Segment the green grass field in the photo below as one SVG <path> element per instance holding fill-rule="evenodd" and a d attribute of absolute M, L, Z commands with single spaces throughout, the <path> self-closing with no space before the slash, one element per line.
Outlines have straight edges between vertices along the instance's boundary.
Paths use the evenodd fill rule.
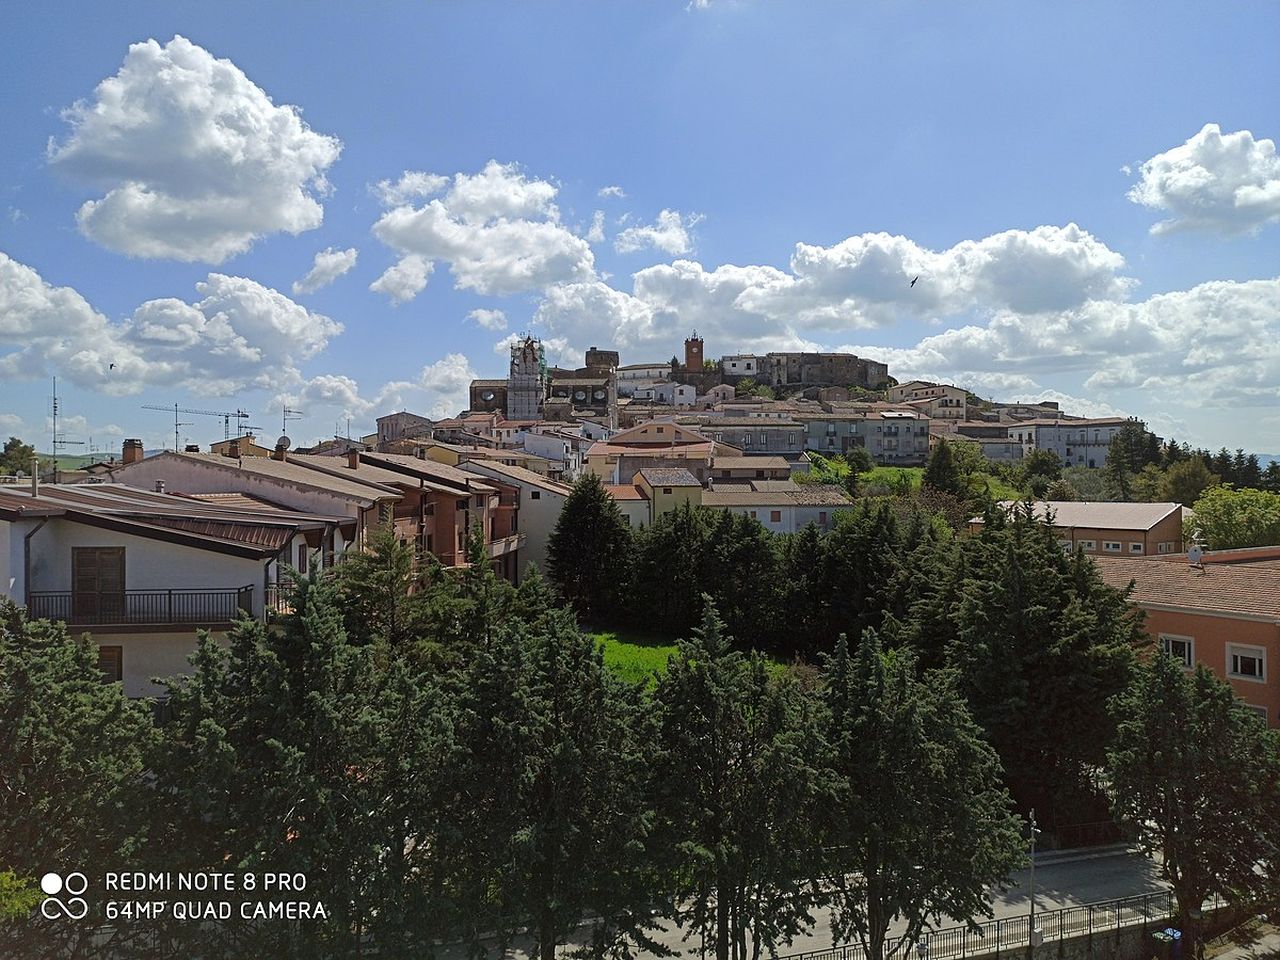
<path fill-rule="evenodd" d="M 666 670 L 668 658 L 676 652 L 676 645 L 667 638 L 648 637 L 641 634 L 629 632 L 606 631 L 591 634 L 603 647 L 605 665 L 621 678 L 633 683 L 651 683 Z"/>

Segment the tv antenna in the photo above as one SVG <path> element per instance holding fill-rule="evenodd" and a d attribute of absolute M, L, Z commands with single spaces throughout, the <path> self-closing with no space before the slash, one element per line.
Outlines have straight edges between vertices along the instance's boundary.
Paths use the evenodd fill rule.
<path fill-rule="evenodd" d="M 58 421 L 60 410 L 60 404 L 57 392 L 57 380 L 56 376 L 52 378 L 53 387 L 51 411 L 51 442 L 54 465 L 53 470 L 55 483 L 58 482 L 60 467 L 58 459 L 62 449 L 67 446 L 85 446 L 83 441 L 68 440 L 58 431 Z"/>
<path fill-rule="evenodd" d="M 303 411 L 291 408 L 287 404 L 282 407 L 282 434 L 287 434 L 288 430 L 287 426 L 288 422 L 300 420 L 303 418 Z"/>
<path fill-rule="evenodd" d="M 223 419 L 224 425 L 224 439 L 229 439 L 231 435 L 231 421 L 235 419 L 237 435 L 242 435 L 246 429 L 252 429 L 245 426 L 244 422 L 250 418 L 250 413 L 238 408 L 234 411 L 220 411 L 197 408 L 179 407 L 176 403 L 171 406 L 161 405 L 144 404 L 143 409 L 160 410 L 174 413 L 175 421 L 175 451 L 178 443 L 178 428 L 182 425 L 192 425 L 188 423 L 184 424 L 178 419 L 178 413 L 185 414 L 217 417 Z"/>

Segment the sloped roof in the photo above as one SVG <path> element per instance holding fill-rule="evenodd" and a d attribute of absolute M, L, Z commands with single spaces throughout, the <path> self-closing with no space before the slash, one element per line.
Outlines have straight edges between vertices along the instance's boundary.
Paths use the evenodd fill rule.
<path fill-rule="evenodd" d="M 1035 501 L 1033 505 L 1033 514 L 1043 520 L 1051 511 L 1054 526 L 1068 528 L 1134 530 L 1149 530 L 1172 513 L 1182 511 L 1182 506 L 1177 503 L 1150 503 L 1063 501 Z M 1018 501 L 1002 501 L 1000 506 L 1008 511 L 1016 505 Z"/>
<path fill-rule="evenodd" d="M 683 468 L 644 468 L 637 473 L 653 486 L 701 486 L 701 482 L 690 472 Z"/>
<path fill-rule="evenodd" d="M 1250 563 L 1205 563 L 1202 568 L 1193 568 L 1186 564 L 1154 558 L 1098 557 L 1094 560 L 1103 579 L 1114 587 L 1125 588 L 1132 580 L 1134 587 L 1131 600 L 1141 606 L 1165 607 L 1191 611 L 1258 618 L 1280 623 L 1280 566 L 1272 562 Z"/>

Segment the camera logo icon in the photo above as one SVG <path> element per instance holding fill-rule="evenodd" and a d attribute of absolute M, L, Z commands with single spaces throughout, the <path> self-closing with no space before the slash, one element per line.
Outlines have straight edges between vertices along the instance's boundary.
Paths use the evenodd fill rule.
<path fill-rule="evenodd" d="M 88 888 L 87 876 L 79 872 L 72 872 L 64 878 L 56 872 L 48 872 L 41 878 L 40 887 L 46 897 L 41 906 L 41 913 L 47 919 L 53 920 L 61 916 L 74 920 L 83 920 L 89 911 L 88 903 L 82 896 Z M 67 894 L 66 900 L 62 899 L 58 894 Z"/>

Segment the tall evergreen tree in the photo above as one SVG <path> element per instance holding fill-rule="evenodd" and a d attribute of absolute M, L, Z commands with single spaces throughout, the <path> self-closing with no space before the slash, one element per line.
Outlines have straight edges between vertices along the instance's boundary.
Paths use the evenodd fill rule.
<path fill-rule="evenodd" d="M 1162 874 L 1174 891 L 1184 935 L 1184 950 L 1191 956 L 1201 956 L 1199 912 L 1204 901 L 1216 893 L 1232 903 L 1250 904 L 1265 892 L 1270 882 L 1259 866 L 1275 864 L 1279 850 L 1275 814 L 1280 791 L 1280 736 L 1235 698 L 1230 686 L 1200 665 L 1192 675 L 1170 656 L 1158 654 L 1116 702 L 1117 732 L 1107 763 L 1116 814 L 1134 828 L 1146 852 L 1159 854 Z"/>
<path fill-rule="evenodd" d="M 497 631 L 486 646 L 478 647 L 457 679 L 457 738 L 459 753 L 447 818 L 456 841 L 455 901 L 460 904 L 460 931 L 475 951 L 490 934 L 503 949 L 526 924 L 532 928 L 541 960 L 553 960 L 557 947 L 584 922 L 593 924 L 591 945 L 598 954 L 629 940 L 648 943 L 648 842 L 653 823 L 643 783 L 650 761 L 642 693 L 611 676 L 591 638 L 579 631 L 570 614 L 563 611 L 546 616 L 531 630 L 515 626 Z"/>
<path fill-rule="evenodd" d="M 671 899 L 682 911 L 681 920 L 717 960 L 757 960 L 813 924 L 811 909 L 816 900 L 817 839 L 813 826 L 813 804 L 820 791 L 819 741 L 811 703 L 792 682 L 771 680 L 761 656 L 736 653 L 710 600 L 701 624 L 689 641 L 682 641 L 655 693 L 660 729 L 660 753 L 653 770 Z"/>
<path fill-rule="evenodd" d="M 640 628 L 655 629 L 670 636 L 685 632 L 698 621 L 702 606 L 702 595 L 710 585 L 705 580 L 713 514 L 708 510 L 683 503 L 656 518 L 653 524 L 637 532 L 634 540 L 633 585 L 631 597 L 635 605 L 630 612 L 633 620 Z"/>
<path fill-rule="evenodd" d="M 548 541 L 548 573 L 566 601 L 588 622 L 603 622 L 619 615 L 629 578 L 630 554 L 632 533 L 628 522 L 597 476 L 587 473 L 579 478 L 564 503 L 554 531 Z"/>
<path fill-rule="evenodd" d="M 27 619 L 23 609 L 0 597 L 0 902 L 6 912 L 23 919 L 0 926 L 0 955 L 38 959 L 91 954 L 93 927 L 105 920 L 99 912 L 82 924 L 26 913 L 40 902 L 39 878 L 50 869 L 78 870 L 89 876 L 132 862 L 146 836 L 146 824 L 139 815 L 153 799 L 145 778 L 145 759 L 154 735 L 147 705 L 127 699 L 118 684 L 104 684 L 95 645 L 84 638 L 71 638 L 62 624 Z"/>
<path fill-rule="evenodd" d="M 1075 806 L 1079 810 L 1098 800 L 1092 787 L 1113 728 L 1107 702 L 1127 685 L 1137 649 L 1146 642 L 1140 622 L 1122 592 L 1103 584 L 1092 561 L 1082 555 L 1064 556 L 1053 528 L 1022 505 L 1007 518 L 1002 511 L 990 511 L 980 533 L 961 542 L 937 595 L 940 601 L 921 603 L 913 611 L 905 632 L 943 650 L 946 662 L 957 670 L 959 689 L 1002 759 L 1011 789 L 1021 808 L 1037 807 L 1051 828 Z"/>
<path fill-rule="evenodd" d="M 936 490 L 955 495 L 963 494 L 965 486 L 963 475 L 954 458 L 950 443 L 943 436 L 929 456 L 922 480 L 922 484 Z"/>
<path fill-rule="evenodd" d="M 935 673 L 920 679 L 909 651 L 883 652 L 873 630 L 868 630 L 852 658 L 842 635 L 823 677 L 824 731 L 832 782 L 832 800 L 821 808 L 830 858 L 828 887 L 833 904 L 833 937 L 840 943 L 856 938 L 870 960 L 882 960 L 893 952 L 887 934 L 894 921 L 906 922 L 902 941 L 914 944 L 927 927 L 991 915 L 987 886 L 1004 880 L 1023 859 L 1019 819 L 1013 815 L 998 758 L 946 677 Z"/>
<path fill-rule="evenodd" d="M 1163 500 L 1190 506 L 1199 498 L 1204 491 L 1218 482 L 1217 478 L 1210 472 L 1202 457 L 1194 456 L 1182 459 L 1170 465 L 1166 471 L 1161 490 Z"/>

